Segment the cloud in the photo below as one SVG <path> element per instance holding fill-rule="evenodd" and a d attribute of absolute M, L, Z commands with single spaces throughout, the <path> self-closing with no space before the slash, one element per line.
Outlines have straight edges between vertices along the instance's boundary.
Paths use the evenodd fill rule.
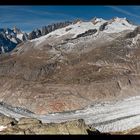
<path fill-rule="evenodd" d="M 23 14 L 28 16 L 29 14 L 33 16 L 51 16 L 67 18 L 72 19 L 78 18 L 72 15 L 63 13 L 64 12 L 54 11 L 49 11 L 47 8 L 50 6 L 45 6 L 46 9 L 42 8 L 44 9 L 40 8 L 43 6 L 0 6 L 0 10 L 5 11 L 0 14 L 5 14 L 10 15 L 12 13 L 16 15 L 18 15 Z"/>
<path fill-rule="evenodd" d="M 130 16 L 137 18 L 140 18 L 140 15 L 135 14 L 131 12 L 129 12 L 120 8 L 119 8 L 115 6 L 105 6 L 108 7 L 116 11 L 124 14 Z"/>
<path fill-rule="evenodd" d="M 48 11 L 50 10 L 46 8 L 49 6 L 45 6 L 45 8 L 39 8 L 39 6 L 0 6 L 0 25 L 1 27 L 4 26 L 10 27 L 14 25 L 21 26 L 26 28 L 30 28 L 31 31 L 34 28 L 40 28 L 42 26 L 50 24 L 57 22 L 61 22 L 67 20 L 73 20 L 75 17 L 71 15 L 63 13 L 64 12 L 54 11 Z"/>
<path fill-rule="evenodd" d="M 51 12 L 46 10 L 47 11 L 41 10 L 40 11 L 29 9 L 22 9 L 24 12 L 26 12 L 38 15 L 47 16 L 59 16 L 73 18 L 77 18 L 74 16 L 70 15 L 60 12 L 62 13 L 58 12 L 54 12 L 56 11 Z M 20 10 L 21 10 L 21 9 L 20 9 Z"/>

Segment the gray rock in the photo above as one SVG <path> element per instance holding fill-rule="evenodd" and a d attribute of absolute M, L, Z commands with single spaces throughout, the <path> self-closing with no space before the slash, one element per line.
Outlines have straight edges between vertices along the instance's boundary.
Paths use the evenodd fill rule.
<path fill-rule="evenodd" d="M 134 31 L 131 32 L 126 35 L 126 38 L 134 38 L 134 37 L 138 35 L 136 34 L 140 34 L 140 26 L 136 27 Z"/>
<path fill-rule="evenodd" d="M 99 31 L 103 31 L 108 24 L 108 22 L 106 22 L 99 27 Z"/>

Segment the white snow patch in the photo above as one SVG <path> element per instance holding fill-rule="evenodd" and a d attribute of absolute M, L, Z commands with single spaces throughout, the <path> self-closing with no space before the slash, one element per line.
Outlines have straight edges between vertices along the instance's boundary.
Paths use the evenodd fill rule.
<path fill-rule="evenodd" d="M 109 33 L 116 33 L 126 30 L 133 30 L 137 27 L 133 25 L 128 23 L 126 20 L 126 18 L 116 18 L 112 23 L 107 25 L 105 29 L 107 30 L 104 30 L 104 32 Z"/>
<path fill-rule="evenodd" d="M 17 38 L 21 40 L 22 42 L 23 38 L 23 34 L 17 34 Z"/>
<path fill-rule="evenodd" d="M 50 35 L 52 36 L 56 36 L 58 37 L 69 34 L 73 34 L 73 37 L 71 38 L 74 38 L 78 35 L 85 32 L 86 31 L 90 30 L 91 29 L 97 29 L 101 26 L 100 25 L 104 23 L 106 21 L 102 21 L 100 22 L 95 25 L 91 22 L 83 22 L 79 23 L 79 22 L 75 24 L 70 25 L 66 27 L 59 29 L 56 30 L 46 35 L 39 38 L 37 38 L 30 41 L 33 42 L 35 41 L 36 45 L 38 45 L 42 42 L 46 40 L 46 37 L 47 39 Z M 67 31 L 66 32 L 66 28 L 71 28 L 71 30 Z"/>
<path fill-rule="evenodd" d="M 17 40 L 14 38 L 12 38 L 9 40 L 15 43 L 17 43 Z"/>
<path fill-rule="evenodd" d="M 8 127 L 6 126 L 1 125 L 0 127 L 0 131 L 2 131 L 6 129 Z"/>

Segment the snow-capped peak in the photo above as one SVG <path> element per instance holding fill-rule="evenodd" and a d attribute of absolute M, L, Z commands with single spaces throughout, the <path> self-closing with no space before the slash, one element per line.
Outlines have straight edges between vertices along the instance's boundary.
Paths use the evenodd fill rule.
<path fill-rule="evenodd" d="M 126 30 L 134 30 L 136 26 L 131 24 L 130 24 L 126 18 L 121 18 L 115 17 L 117 18 L 113 18 L 112 20 L 109 20 L 107 26 L 105 28 L 104 32 L 110 33 L 114 33 L 117 32 L 115 33 L 120 32 Z"/>
<path fill-rule="evenodd" d="M 20 29 L 15 26 L 13 29 L 13 32 L 17 34 L 21 34 L 22 33 Z"/>
<path fill-rule="evenodd" d="M 107 21 L 102 18 L 95 18 L 97 17 L 93 18 L 90 22 L 92 22 L 94 25 L 97 24 L 106 22 Z"/>
<path fill-rule="evenodd" d="M 98 22 L 104 22 L 107 21 L 102 18 L 95 18 L 95 21 Z"/>
<path fill-rule="evenodd" d="M 46 35 L 39 38 L 34 39 L 31 41 L 35 41 L 39 43 L 36 44 L 40 43 L 50 36 L 60 37 L 64 35 L 69 35 L 67 34 L 73 35 L 72 38 L 78 37 L 76 36 L 83 33 L 84 33 L 89 30 L 94 29 L 96 29 L 98 34 L 98 31 L 100 31 L 107 33 L 116 33 L 121 32 L 125 30 L 134 30 L 136 26 L 133 25 L 128 22 L 126 18 L 119 18 L 117 17 L 111 20 L 105 20 L 101 18 L 95 18 L 92 20 L 87 22 L 83 21 L 81 22 L 77 22 L 74 24 L 69 25 L 60 29 L 58 29 L 49 33 Z M 103 29 L 101 30 L 100 30 L 101 26 L 105 26 L 101 28 Z"/>

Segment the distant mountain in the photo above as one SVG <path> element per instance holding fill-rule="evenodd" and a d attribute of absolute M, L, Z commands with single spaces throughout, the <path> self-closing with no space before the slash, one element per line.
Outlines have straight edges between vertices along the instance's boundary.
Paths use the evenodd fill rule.
<path fill-rule="evenodd" d="M 44 26 L 39 29 L 35 29 L 28 34 L 15 27 L 12 29 L 7 28 L 3 29 L 0 29 L 0 53 L 4 53 L 12 51 L 16 46 L 22 42 L 28 41 L 36 39 L 36 41 L 39 41 L 46 38 L 46 34 L 48 36 L 53 35 L 57 35 L 59 36 L 66 35 L 70 34 L 69 35 L 73 34 L 74 36 L 71 38 L 79 37 L 91 34 L 99 34 L 99 32 L 113 33 L 117 33 L 126 30 L 133 30 L 136 26 L 131 23 L 130 21 L 125 18 L 119 18 L 117 17 L 107 21 L 101 18 L 95 18 L 90 21 L 86 22 L 79 19 L 75 20 L 72 22 L 68 21 L 57 23 L 52 24 L 47 26 Z"/>
<path fill-rule="evenodd" d="M 31 40 L 37 38 L 38 38 L 47 34 L 55 30 L 69 25 L 73 23 L 71 22 L 68 21 L 64 22 L 56 23 L 46 26 L 44 26 L 40 29 L 35 29 L 31 32 L 28 34 L 15 27 L 12 29 L 7 28 L 3 29 L 0 29 L 0 53 L 4 53 L 9 52 L 15 48 L 16 46 L 22 42 L 29 40 Z"/>
<path fill-rule="evenodd" d="M 73 23 L 69 21 L 65 21 L 66 22 L 55 23 L 47 26 L 43 26 L 41 29 L 36 29 L 34 30 L 30 33 L 29 34 L 28 39 L 31 40 L 45 35 L 57 29 L 59 29 L 67 26 Z"/>
<path fill-rule="evenodd" d="M 133 24 L 125 18 L 119 18 L 117 17 L 110 20 L 105 20 L 101 18 L 95 18 L 89 21 L 77 20 L 70 22 L 58 23 L 42 27 L 41 29 L 34 29 L 31 33 L 27 34 L 15 27 L 14 29 L 0 29 L 0 33 L 1 53 L 10 52 L 4 55 L 0 55 L 0 109 L 0 113 L 12 114 L 12 116 L 28 115 L 31 113 L 25 112 L 28 110 L 41 116 L 37 117 L 44 121 L 54 122 L 65 121 L 68 119 L 83 118 L 87 120 L 86 123 L 90 123 L 101 131 L 106 132 L 114 131 L 114 132 L 136 127 L 140 124 L 139 114 L 140 112 L 139 106 L 140 84 L 140 27 Z M 45 116 L 47 114 L 52 116 L 53 117 Z M 131 97 L 133 98 L 126 99 L 126 98 Z"/>
<path fill-rule="evenodd" d="M 10 52 L 12 50 L 17 46 L 17 44 L 21 43 L 23 41 L 27 40 L 27 34 L 20 31 L 21 30 L 15 27 L 12 29 L 6 28 L 0 29 L 0 53 Z"/>

